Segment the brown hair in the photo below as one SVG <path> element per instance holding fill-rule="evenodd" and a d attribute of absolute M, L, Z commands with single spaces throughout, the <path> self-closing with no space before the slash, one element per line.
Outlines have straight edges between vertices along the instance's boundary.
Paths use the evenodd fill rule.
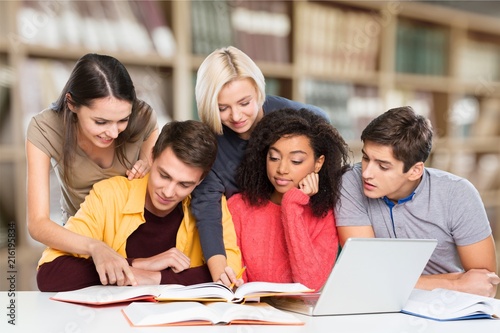
<path fill-rule="evenodd" d="M 407 172 L 410 168 L 418 162 L 425 162 L 429 156 L 432 148 L 433 130 L 430 121 L 424 117 L 415 113 L 413 109 L 409 106 L 390 109 L 370 122 L 368 126 L 364 129 L 361 135 L 362 142 L 370 141 L 382 145 L 392 147 L 394 157 L 404 163 L 404 168 L 403 172 Z"/>
<path fill-rule="evenodd" d="M 132 105 L 132 112 L 126 129 L 119 134 L 115 142 L 115 152 L 120 163 L 128 169 L 132 167 L 132 162 L 126 159 L 125 144 L 129 142 L 134 142 L 138 140 L 141 133 L 150 120 L 153 110 L 147 103 L 137 99 L 134 85 L 126 68 L 116 59 L 110 56 L 95 54 L 86 54 L 78 60 L 73 69 L 67 82 L 58 99 L 51 108 L 59 114 L 64 124 L 62 161 L 64 169 L 64 180 L 71 185 L 71 174 L 72 164 L 77 145 L 77 126 L 78 118 L 76 114 L 69 109 L 69 102 L 74 107 L 86 106 L 91 107 L 94 100 L 110 96 L 125 101 L 129 101 Z M 67 98 L 68 93 L 71 98 Z"/>
<path fill-rule="evenodd" d="M 191 166 L 201 168 L 203 171 L 202 179 L 206 176 L 211 169 L 217 154 L 217 140 L 215 135 L 207 125 L 195 120 L 189 120 L 185 121 L 173 121 L 164 125 L 158 138 L 152 150 L 153 160 L 159 157 L 166 148 L 171 147 L 175 155 L 184 163 Z"/>

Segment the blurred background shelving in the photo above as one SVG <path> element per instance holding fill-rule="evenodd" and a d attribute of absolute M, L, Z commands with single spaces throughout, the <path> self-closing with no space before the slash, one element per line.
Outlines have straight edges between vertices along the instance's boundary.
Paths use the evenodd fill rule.
<path fill-rule="evenodd" d="M 19 281 L 18 290 L 34 289 L 34 267 L 43 247 L 30 238 L 26 228 L 25 133 L 29 119 L 56 99 L 76 60 L 86 53 L 93 52 L 112 55 L 124 63 L 131 73 L 139 96 L 153 106 L 158 113 L 160 126 L 171 119 L 197 119 L 194 92 L 196 70 L 206 56 L 219 46 L 235 45 L 252 57 L 264 72 L 268 92 L 319 106 L 329 113 L 333 123 L 350 143 L 355 161 L 359 161 L 360 133 L 369 120 L 391 107 L 409 105 L 431 119 L 436 133 L 436 142 L 428 165 L 445 169 L 468 178 L 478 189 L 484 201 L 496 239 L 500 240 L 500 16 L 500 4 L 489 1 L 351 1 L 341 0 L 319 1 L 308 0 L 270 1 L 217 0 L 156 1 L 151 0 L 34 1 L 0 1 L 0 168 L 2 183 L 0 190 L 0 241 L 4 248 L 7 223 L 12 221 L 16 223 L 19 270 L 24 275 Z M 51 210 L 56 220 L 59 211 L 57 200 Z"/>

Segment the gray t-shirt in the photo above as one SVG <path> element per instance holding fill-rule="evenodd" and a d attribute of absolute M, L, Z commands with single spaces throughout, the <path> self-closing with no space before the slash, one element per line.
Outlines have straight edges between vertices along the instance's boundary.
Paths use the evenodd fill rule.
<path fill-rule="evenodd" d="M 438 240 L 438 244 L 425 269 L 423 274 L 439 274 L 464 271 L 456 247 L 470 245 L 487 238 L 491 233 L 491 228 L 479 193 L 469 181 L 465 179 L 441 170 L 426 168 L 420 183 L 415 190 L 412 198 L 394 205 L 391 218 L 391 209 L 382 198 L 376 199 L 367 198 L 364 194 L 361 173 L 361 164 L 359 163 L 345 173 L 342 180 L 342 192 L 341 199 L 336 208 L 336 226 L 367 226 L 372 225 L 376 238 L 396 238 L 429 239 L 434 238 Z"/>

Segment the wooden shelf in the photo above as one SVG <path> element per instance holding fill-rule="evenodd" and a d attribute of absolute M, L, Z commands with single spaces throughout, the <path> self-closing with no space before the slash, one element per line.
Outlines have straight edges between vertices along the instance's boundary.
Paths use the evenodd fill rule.
<path fill-rule="evenodd" d="M 452 83 L 455 88 L 451 91 L 468 95 L 474 95 L 482 97 L 484 96 L 491 97 L 500 98 L 500 82 L 493 82 L 488 80 L 484 78 L 478 78 L 474 80 L 458 79 Z"/>
<path fill-rule="evenodd" d="M 493 136 L 487 137 L 470 137 L 466 139 L 464 138 L 452 138 L 448 137 L 444 138 L 439 138 L 434 145 L 433 151 L 444 151 L 454 153 L 452 152 L 461 151 L 469 152 L 488 153 L 492 152 L 495 153 L 500 153 L 499 137 Z"/>
<path fill-rule="evenodd" d="M 333 72 L 331 73 L 315 74 L 311 74 L 305 73 L 301 76 L 310 80 L 327 81 L 344 82 L 359 85 L 378 86 L 380 82 L 381 78 L 380 79 L 381 74 L 378 72 L 368 72 L 364 74 L 354 74 Z"/>
<path fill-rule="evenodd" d="M 406 89 L 440 92 L 447 93 L 452 93 L 454 88 L 454 81 L 451 77 L 434 76 L 411 74 L 407 74 L 399 73 L 395 75 L 394 87 L 403 87 Z"/>

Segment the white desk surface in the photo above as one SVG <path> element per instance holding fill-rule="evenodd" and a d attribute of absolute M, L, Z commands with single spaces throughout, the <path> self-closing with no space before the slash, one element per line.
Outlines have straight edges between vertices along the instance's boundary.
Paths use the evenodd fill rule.
<path fill-rule="evenodd" d="M 160 331 L 181 332 L 225 332 L 248 333 L 271 332 L 276 333 L 283 332 L 290 333 L 333 332 L 337 333 L 348 332 L 419 333 L 440 332 L 451 332 L 458 333 L 465 332 L 496 333 L 500 332 L 500 320 L 494 320 L 488 319 L 442 322 L 424 319 L 399 313 L 363 315 L 312 317 L 296 315 L 306 323 L 302 326 L 276 326 L 254 325 L 213 326 L 149 327 L 135 328 L 130 326 L 120 311 L 125 305 L 119 305 L 104 307 L 90 307 L 56 301 L 48 299 L 55 293 L 45 293 L 34 291 L 26 291 L 16 292 L 15 297 L 10 297 L 7 291 L 0 291 L 1 320 L 0 325 L 0 332 L 25 332 L 70 333 L 89 332 L 93 333 L 104 332 L 156 332 Z M 9 306 L 13 299 L 15 306 L 15 326 L 8 323 L 10 313 Z"/>

